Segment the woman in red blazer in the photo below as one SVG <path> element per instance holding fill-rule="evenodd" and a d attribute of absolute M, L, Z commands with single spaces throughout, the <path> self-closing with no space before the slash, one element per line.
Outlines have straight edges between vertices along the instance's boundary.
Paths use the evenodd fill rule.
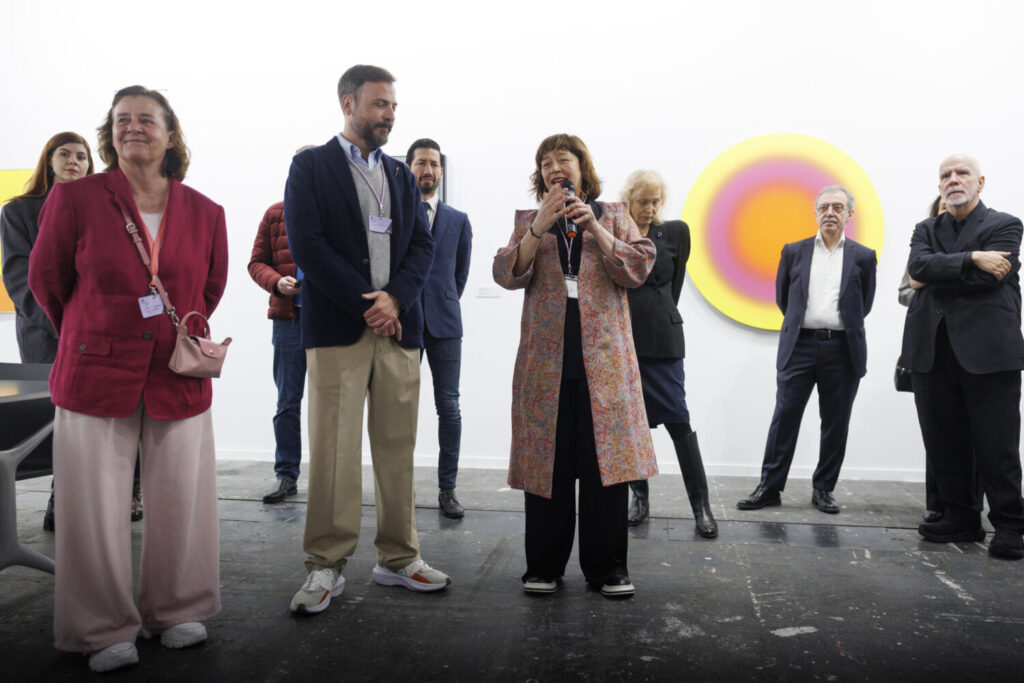
<path fill-rule="evenodd" d="M 40 214 L 40 234 L 30 257 L 29 280 L 32 292 L 59 334 L 59 348 L 49 384 L 56 411 L 53 449 L 55 478 L 76 485 L 58 487 L 55 600 L 55 644 L 58 649 L 90 653 L 89 664 L 97 672 L 137 663 L 136 634 L 160 635 L 163 646 L 183 648 L 207 639 L 202 621 L 219 612 L 219 553 L 210 380 L 178 376 L 167 367 L 176 334 L 160 303 L 149 298 L 150 275 L 126 230 L 126 217 L 139 227 L 157 272 L 178 311 L 212 314 L 225 287 L 228 252 L 223 208 L 182 183 L 190 157 L 176 116 L 162 94 L 134 85 L 117 93 L 99 134 L 99 154 L 107 164 L 106 172 L 56 186 Z M 130 493 L 137 447 L 141 453 L 143 487 L 147 500 L 138 603 L 133 599 L 130 523 L 121 503 Z"/>

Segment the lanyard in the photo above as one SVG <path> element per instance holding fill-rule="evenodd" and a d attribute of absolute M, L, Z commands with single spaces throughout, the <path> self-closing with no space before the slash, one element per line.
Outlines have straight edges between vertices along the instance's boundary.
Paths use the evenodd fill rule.
<path fill-rule="evenodd" d="M 378 216 L 383 217 L 384 194 L 386 191 L 386 174 L 382 167 L 381 174 L 381 190 L 379 195 L 374 188 L 367 175 L 363 172 L 362 168 L 347 155 L 346 158 L 364 180 L 378 204 Z"/>
<path fill-rule="evenodd" d="M 165 237 L 165 229 L 167 209 L 165 206 L 159 225 L 155 243 L 150 234 L 148 228 L 141 231 L 143 235 L 150 252 L 150 260 L 149 269 L 153 278 L 157 277 L 159 269 L 159 259 L 160 253 Z"/>
<path fill-rule="evenodd" d="M 557 231 L 566 247 L 566 263 L 567 275 L 570 277 L 574 277 L 572 270 L 572 248 L 575 238 L 568 238 L 562 225 L 559 225 Z"/>

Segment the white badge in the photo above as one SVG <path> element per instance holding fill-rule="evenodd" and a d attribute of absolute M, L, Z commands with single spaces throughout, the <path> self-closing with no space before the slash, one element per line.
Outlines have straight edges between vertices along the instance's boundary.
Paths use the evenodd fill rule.
<path fill-rule="evenodd" d="M 141 297 L 138 300 L 143 319 L 144 318 L 150 318 L 159 315 L 164 312 L 164 307 L 161 298 L 158 294 L 152 294 L 147 296 Z"/>
<path fill-rule="evenodd" d="M 369 230 L 376 233 L 391 234 L 392 232 L 391 226 L 392 222 L 390 218 L 377 216 L 369 216 Z"/>
<path fill-rule="evenodd" d="M 573 299 L 578 299 L 578 285 L 577 278 L 574 276 L 565 275 L 565 280 L 568 298 Z"/>

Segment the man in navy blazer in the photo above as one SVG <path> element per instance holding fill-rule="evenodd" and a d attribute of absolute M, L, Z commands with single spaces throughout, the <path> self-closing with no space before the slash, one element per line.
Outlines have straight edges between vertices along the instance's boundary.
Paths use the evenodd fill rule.
<path fill-rule="evenodd" d="M 396 105 L 393 75 L 378 66 L 356 65 L 342 75 L 337 89 L 345 120 L 344 131 L 324 144 L 294 156 L 285 191 L 284 209 L 287 235 L 293 258 L 303 274 L 301 336 L 308 360 L 310 469 L 304 544 L 308 577 L 291 602 L 292 612 L 318 613 L 345 589 L 341 572 L 358 542 L 362 503 L 362 426 L 364 401 L 369 407 L 367 419 L 377 499 L 377 564 L 372 573 L 374 582 L 422 591 L 443 590 L 450 578 L 421 560 L 416 529 L 413 484 L 413 454 L 418 413 L 419 353 L 422 337 L 421 293 L 433 257 L 433 243 L 414 179 L 407 167 L 380 152 L 393 125 Z"/>
<path fill-rule="evenodd" d="M 760 482 L 752 494 L 736 503 L 739 509 L 755 509 L 779 505 L 795 450 L 802 415 L 812 389 L 817 385 L 821 418 L 821 438 L 818 464 L 812 478 L 812 504 L 821 511 L 832 514 L 840 512 L 833 494 L 845 453 L 850 417 L 860 378 L 866 373 L 866 351 L 864 319 L 872 307 L 876 280 L 876 252 L 845 237 L 843 229 L 854 213 L 854 196 L 842 186 L 829 186 L 820 190 L 813 206 L 820 231 L 815 237 L 784 245 L 776 280 L 777 303 L 784 315 L 777 357 L 777 400 L 768 435 Z"/>
<path fill-rule="evenodd" d="M 948 212 L 919 223 L 914 230 L 908 267 L 909 276 L 922 284 L 908 309 L 902 353 L 912 372 L 916 404 L 928 461 L 934 475 L 944 513 L 940 520 L 919 525 L 919 534 L 933 542 L 980 541 L 986 536 L 981 524 L 981 499 L 972 491 L 977 471 L 989 505 L 989 519 L 996 531 L 988 551 L 994 557 L 1016 560 L 1024 558 L 1024 501 L 1021 496 L 1020 431 L 1021 371 L 1024 367 L 1024 339 L 1021 332 L 1021 297 L 1019 279 L 1022 224 L 1019 218 L 987 208 L 979 196 L 985 181 L 974 158 L 955 154 L 940 164 L 939 189 Z"/>
<path fill-rule="evenodd" d="M 437 193 L 444 171 L 440 146 L 433 140 L 424 137 L 411 144 L 405 159 L 416 179 L 435 242 L 434 260 L 421 298 L 424 315 L 424 348 L 432 376 L 435 406 L 438 418 L 439 457 L 438 462 L 439 508 L 446 517 L 457 519 L 464 517 L 464 509 L 455 495 L 461 435 L 461 418 L 459 402 L 459 389 L 463 327 L 459 301 L 464 291 L 469 271 L 472 241 L 472 229 L 467 215 L 440 201 Z"/>

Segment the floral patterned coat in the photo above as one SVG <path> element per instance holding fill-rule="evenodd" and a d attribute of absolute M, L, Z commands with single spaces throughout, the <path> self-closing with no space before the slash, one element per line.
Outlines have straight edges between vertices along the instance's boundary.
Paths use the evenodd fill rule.
<path fill-rule="evenodd" d="M 599 468 L 603 486 L 647 478 L 657 473 L 656 459 L 646 417 L 625 289 L 642 285 L 653 266 L 656 252 L 653 243 L 641 235 L 623 203 L 601 204 L 601 223 L 615 238 L 615 254 L 623 263 L 617 266 L 601 252 L 595 237 L 584 231 L 578 290 L 584 364 L 590 392 Z M 512 276 L 520 243 L 536 216 L 537 210 L 516 211 L 514 231 L 508 245 L 497 253 L 493 265 L 494 282 L 507 289 L 525 288 L 520 341 L 513 377 L 512 438 L 508 483 L 511 487 L 547 498 L 551 498 L 558 402 L 560 393 L 567 294 L 554 231 L 543 235 L 530 268 L 520 277 Z"/>

